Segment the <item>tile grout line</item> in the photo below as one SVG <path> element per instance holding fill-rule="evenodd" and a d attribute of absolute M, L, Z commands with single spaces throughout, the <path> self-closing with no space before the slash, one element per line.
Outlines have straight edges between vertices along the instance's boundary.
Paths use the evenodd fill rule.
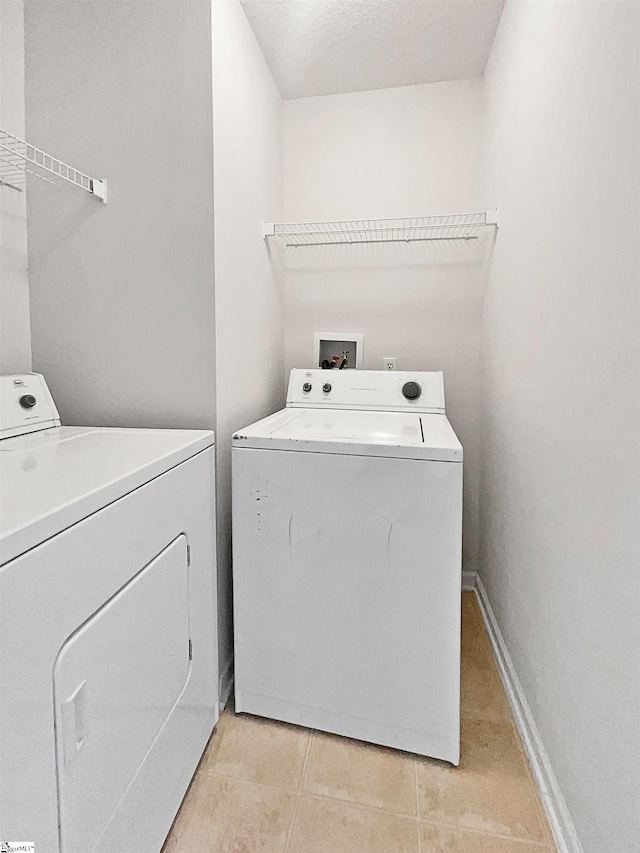
<path fill-rule="evenodd" d="M 356 800 L 345 799 L 311 791 L 304 790 L 300 787 L 296 788 L 274 785 L 224 774 L 218 771 L 206 770 L 205 775 L 241 784 L 251 785 L 273 791 L 290 793 L 295 795 L 300 794 L 316 799 L 364 809 L 374 812 L 415 821 L 417 818 L 415 814 L 397 811 Z"/>
<path fill-rule="evenodd" d="M 216 770 L 208 770 L 204 772 L 208 776 L 212 776 L 222 780 L 234 782 L 240 784 L 252 785 L 261 788 L 265 788 L 269 790 L 296 794 L 298 789 L 296 788 L 284 785 L 276 785 L 222 773 Z"/>
<path fill-rule="evenodd" d="M 307 767 L 314 732 L 309 732 L 301 773 L 295 795 L 295 799 L 284 845 L 283 853 L 287 853 L 290 848 L 293 834 L 293 830 L 299 807 L 301 791 Z"/>
<path fill-rule="evenodd" d="M 375 813 L 417 822 L 417 815 L 404 812 L 393 811 L 383 807 L 373 805 L 356 800 L 350 800 L 319 793 L 307 791 L 301 791 L 300 793 L 308 797 L 320 800 L 358 809 L 363 809 Z"/>
<path fill-rule="evenodd" d="M 295 821 L 299 812 L 300 798 L 303 793 L 317 800 L 365 809 L 371 812 L 392 815 L 401 818 L 411 818 L 410 814 L 393 810 L 387 807 L 304 790 L 312 746 L 317 733 L 311 730 L 308 734 L 302 766 L 297 786 L 275 785 L 225 774 L 215 770 L 211 767 L 199 767 L 199 772 L 236 782 L 247 783 L 275 791 L 287 791 L 294 794 L 295 800 L 285 840 L 285 847 L 283 853 L 290 848 Z M 533 852 L 536 848 L 547 850 L 548 840 L 540 841 L 533 838 L 529 835 L 525 837 L 475 830 L 471 827 L 462 827 L 456 823 L 431 819 L 427 816 L 422 818 L 420 804 L 418 763 L 415 757 L 413 761 L 414 772 L 415 818 L 418 828 L 418 852 L 422 853 L 422 839 L 420 829 L 423 821 L 453 829 L 458 829 L 488 837 L 517 841 L 531 846 Z M 515 737 L 516 747 L 524 761 L 524 765 L 529 769 L 521 740 L 514 720 L 508 715 L 500 722 L 506 722 Z M 536 796 L 536 805 L 546 829 L 546 817 Z M 214 762 L 225 734 L 221 731 L 214 753 Z M 485 715 L 481 713 L 472 713 L 473 718 L 485 719 Z M 209 750 L 216 733 L 214 731 L 208 745 Z M 491 649 L 490 660 L 495 664 Z M 499 689 L 503 688 L 498 677 Z M 480 624 L 481 630 L 485 626 Z"/>
<path fill-rule="evenodd" d="M 508 835 L 497 833 L 487 830 L 481 830 L 463 825 L 457 824 L 451 824 L 441 820 L 436 820 L 428 818 L 422 818 L 421 822 L 457 831 L 464 835 L 483 837 L 504 840 L 529 846 L 534 850 L 537 848 L 546 853 L 549 847 L 547 842 L 537 841 L 533 839 L 519 836 Z"/>
<path fill-rule="evenodd" d="M 315 730 L 311 730 L 309 733 L 303 764 L 302 770 L 296 791 L 300 792 L 304 789 L 304 785 L 312 744 L 316 734 Z"/>
<path fill-rule="evenodd" d="M 537 841 L 530 837 L 497 833 L 486 830 L 480 830 L 467 826 L 436 819 L 418 814 L 418 816 L 396 811 L 355 800 L 344 799 L 302 789 L 302 777 L 297 789 L 278 786 L 232 776 L 215 771 L 207 770 L 206 775 L 211 776 L 241 784 L 253 785 L 268 790 L 293 794 L 298 798 L 301 793 L 311 798 L 340 804 L 405 819 L 409 819 L 421 823 L 428 823 L 467 833 L 523 843 L 546 849 L 548 843 L 544 841 Z M 307 751 L 303 768 L 303 774 L 305 773 L 308 756 Z M 310 752 L 312 734 L 306 750 Z M 414 766 L 417 775 L 417 761 Z"/>

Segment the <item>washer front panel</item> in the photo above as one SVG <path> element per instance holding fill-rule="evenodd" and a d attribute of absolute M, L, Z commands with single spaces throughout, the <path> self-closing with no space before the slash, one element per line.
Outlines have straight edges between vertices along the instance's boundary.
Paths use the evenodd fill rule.
<path fill-rule="evenodd" d="M 459 759 L 459 691 L 462 465 L 454 463 L 238 448 L 233 449 L 233 523 L 236 710 L 269 716 L 455 762 Z"/>

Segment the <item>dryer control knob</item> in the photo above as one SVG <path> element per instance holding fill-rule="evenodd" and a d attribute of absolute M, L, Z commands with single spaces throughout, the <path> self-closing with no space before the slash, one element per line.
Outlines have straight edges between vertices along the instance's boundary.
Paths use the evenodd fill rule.
<path fill-rule="evenodd" d="M 330 392 L 332 387 L 330 383 L 324 383 L 322 387 L 322 390 L 327 393 Z"/>
<path fill-rule="evenodd" d="M 311 383 L 307 382 L 305 382 L 302 387 L 303 387 L 303 391 L 308 393 L 309 392 L 311 391 L 312 387 Z"/>
<path fill-rule="evenodd" d="M 25 409 L 29 409 L 33 408 L 36 404 L 37 400 L 33 395 L 28 394 L 22 396 L 19 401 L 20 405 Z"/>
<path fill-rule="evenodd" d="M 421 394 L 421 389 L 420 385 L 416 382 L 411 381 L 404 384 L 402 388 L 402 392 L 405 398 L 409 400 L 415 400 L 419 398 Z"/>

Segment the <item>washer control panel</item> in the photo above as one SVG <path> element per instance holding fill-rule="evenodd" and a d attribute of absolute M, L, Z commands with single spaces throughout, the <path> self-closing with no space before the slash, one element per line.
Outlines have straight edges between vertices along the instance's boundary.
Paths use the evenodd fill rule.
<path fill-rule="evenodd" d="M 410 381 L 405 383 L 402 387 L 402 393 L 406 400 L 417 400 L 421 396 L 422 390 L 420 383 L 414 381 Z"/>
<path fill-rule="evenodd" d="M 30 409 L 36 406 L 37 402 L 36 397 L 31 394 L 27 394 L 20 397 L 19 402 L 22 407 L 26 409 Z"/>
<path fill-rule="evenodd" d="M 290 376 L 286 406 L 311 408 L 316 407 L 386 411 L 416 411 L 424 413 L 445 413 L 443 377 L 442 372 L 366 370 L 352 370 L 292 369 Z"/>
<path fill-rule="evenodd" d="M 60 425 L 59 415 L 44 378 L 41 374 L 31 373 L 16 375 L 0 376 L 0 438 L 12 437 Z"/>

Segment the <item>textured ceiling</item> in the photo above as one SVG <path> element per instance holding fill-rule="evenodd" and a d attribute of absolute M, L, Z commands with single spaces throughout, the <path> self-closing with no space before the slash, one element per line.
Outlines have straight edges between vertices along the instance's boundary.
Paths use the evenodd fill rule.
<path fill-rule="evenodd" d="M 283 98 L 294 98 L 359 91 L 482 76 L 505 0 L 240 0 Z"/>

